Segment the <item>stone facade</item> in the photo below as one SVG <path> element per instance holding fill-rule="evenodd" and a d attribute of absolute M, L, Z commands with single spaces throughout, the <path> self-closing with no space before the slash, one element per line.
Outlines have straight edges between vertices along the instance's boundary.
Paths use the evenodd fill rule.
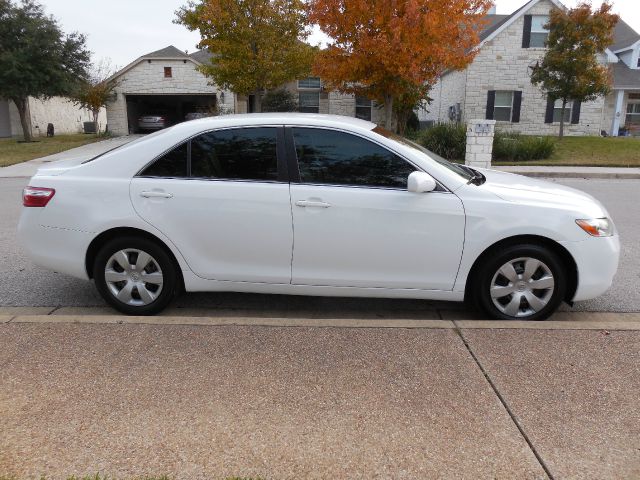
<path fill-rule="evenodd" d="M 68 134 L 83 133 L 83 122 L 93 122 L 93 115 L 89 110 L 80 108 L 69 99 L 65 97 L 54 97 L 44 100 L 28 97 L 28 114 L 30 121 L 32 133 L 34 137 L 46 135 L 48 123 L 53 123 L 56 134 Z M 24 134 L 17 108 L 12 101 L 8 101 L 8 112 L 10 131 L 10 136 L 20 137 Z M 102 109 L 98 118 L 98 123 L 102 131 L 106 126 L 106 110 Z"/>
<path fill-rule="evenodd" d="M 468 119 L 486 118 L 488 91 L 522 91 L 520 122 L 496 121 L 496 130 L 536 135 L 557 135 L 560 123 L 545 123 L 547 100 L 543 92 L 530 82 L 530 67 L 544 56 L 545 48 L 522 48 L 522 41 L 524 26 L 524 14 L 537 15 L 548 15 L 553 5 L 549 0 L 541 0 L 519 16 L 512 23 L 493 38 L 482 45 L 472 63 L 463 71 L 446 72 L 429 94 L 434 100 L 427 108 L 419 113 L 419 118 L 424 121 L 434 121 L 445 122 L 450 121 L 449 108 L 459 103 L 461 110 L 460 121 L 467 123 Z M 597 135 L 603 130 L 610 131 L 611 119 L 608 99 L 600 98 L 595 101 L 582 103 L 579 124 L 565 123 L 565 135 Z M 607 62 L 606 56 L 602 55 L 601 62 Z"/>
<path fill-rule="evenodd" d="M 107 107 L 107 121 L 111 132 L 119 135 L 128 134 L 133 127 L 127 116 L 127 96 L 136 95 L 215 95 L 218 106 L 228 111 L 236 111 L 235 96 L 232 92 L 222 90 L 211 84 L 209 79 L 197 69 L 198 63 L 188 58 L 180 59 L 145 58 L 143 57 L 118 73 L 120 83 L 117 88 L 114 101 L 110 102 Z M 165 68 L 171 68 L 171 77 L 165 77 Z"/>

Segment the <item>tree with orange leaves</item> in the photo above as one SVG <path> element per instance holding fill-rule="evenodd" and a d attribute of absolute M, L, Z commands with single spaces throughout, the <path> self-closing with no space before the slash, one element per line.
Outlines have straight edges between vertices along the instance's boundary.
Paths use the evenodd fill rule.
<path fill-rule="evenodd" d="M 345 93 L 365 95 L 384 105 L 386 128 L 392 128 L 393 122 L 394 102 L 409 95 L 425 101 L 430 87 L 444 71 L 452 69 L 463 69 L 475 56 L 474 48 L 479 41 L 478 33 L 483 17 L 491 4 L 491 0 L 309 0 L 308 5 L 310 22 L 318 24 L 323 32 L 331 38 L 327 48 L 317 56 L 314 71 L 323 78 L 327 86 Z"/>

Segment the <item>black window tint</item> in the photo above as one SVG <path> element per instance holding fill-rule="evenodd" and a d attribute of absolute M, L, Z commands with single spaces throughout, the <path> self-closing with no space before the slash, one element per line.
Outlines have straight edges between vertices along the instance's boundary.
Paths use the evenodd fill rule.
<path fill-rule="evenodd" d="M 276 128 L 267 127 L 223 130 L 203 134 L 191 140 L 191 177 L 229 179 L 274 181 L 278 179 L 277 157 L 276 150 Z"/>
<path fill-rule="evenodd" d="M 396 155 L 382 147 L 365 139 L 350 134 L 329 130 L 306 128 L 294 128 L 293 132 L 299 166 L 301 181 L 307 183 L 364 186 L 400 188 L 406 189 L 408 175 L 415 171 L 414 167 Z"/>
<path fill-rule="evenodd" d="M 160 177 L 187 177 L 187 143 L 184 143 L 165 154 L 144 170 L 141 175 L 143 176 Z"/>

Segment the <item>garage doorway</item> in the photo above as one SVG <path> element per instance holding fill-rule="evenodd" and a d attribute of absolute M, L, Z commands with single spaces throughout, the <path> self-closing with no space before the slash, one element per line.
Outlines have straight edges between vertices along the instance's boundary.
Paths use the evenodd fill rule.
<path fill-rule="evenodd" d="M 216 94 L 210 95 L 146 95 L 126 94 L 128 129 L 129 133 L 148 133 L 148 131 L 141 129 L 139 123 L 140 117 L 146 115 L 159 115 L 167 118 L 167 127 L 185 121 L 185 117 L 190 113 L 205 113 L 213 115 L 216 110 L 217 102 Z"/>
<path fill-rule="evenodd" d="M 11 128 L 9 108 L 8 100 L 0 99 L 0 138 L 11 137 Z"/>

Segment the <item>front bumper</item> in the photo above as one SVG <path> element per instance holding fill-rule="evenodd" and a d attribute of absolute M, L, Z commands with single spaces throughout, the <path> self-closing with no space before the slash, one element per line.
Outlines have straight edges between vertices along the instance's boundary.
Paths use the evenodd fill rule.
<path fill-rule="evenodd" d="M 577 266 L 578 282 L 573 301 L 579 301 L 591 299 L 599 296 L 606 292 L 611 286 L 618 267 L 620 252 L 619 235 L 608 237 L 590 237 L 582 241 L 574 242 L 560 242 L 569 252 L 573 257 Z"/>

